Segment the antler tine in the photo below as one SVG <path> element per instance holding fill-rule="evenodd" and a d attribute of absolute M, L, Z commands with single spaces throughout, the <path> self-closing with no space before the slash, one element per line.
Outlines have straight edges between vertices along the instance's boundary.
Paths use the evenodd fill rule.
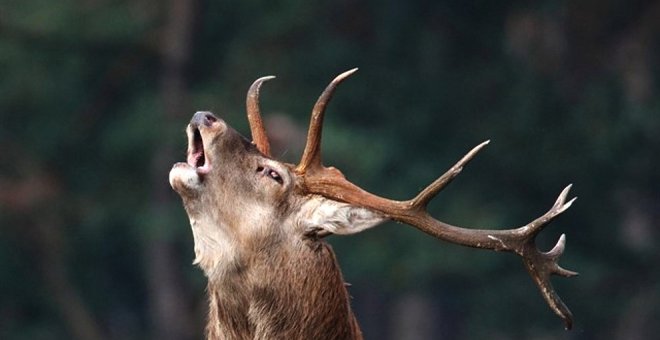
<path fill-rule="evenodd" d="M 306 145 L 300 163 L 296 168 L 296 172 L 304 174 L 310 171 L 315 171 L 322 168 L 321 159 L 320 140 L 321 142 L 323 120 L 326 106 L 330 100 L 336 87 L 346 78 L 358 70 L 358 68 L 354 68 L 339 75 L 329 84 L 318 99 L 313 108 L 309 127 Z"/>
<path fill-rule="evenodd" d="M 249 88 L 246 100 L 247 114 L 253 140 L 253 142 L 261 153 L 270 157 L 270 146 L 267 134 L 261 116 L 259 102 L 259 93 L 262 83 L 275 78 L 275 76 L 265 76 L 256 80 Z"/>
<path fill-rule="evenodd" d="M 534 235 L 538 234 L 549 222 L 551 220 L 568 209 L 577 198 L 576 196 L 568 202 L 566 202 L 566 198 L 569 192 L 572 187 L 572 184 L 570 184 L 564 188 L 558 197 L 556 201 L 549 211 L 540 217 L 531 222 L 523 228 L 528 228 L 528 232 Z"/>
<path fill-rule="evenodd" d="M 474 148 L 469 152 L 459 161 L 441 176 L 418 194 L 411 202 L 412 206 L 418 209 L 425 209 L 431 200 L 462 171 L 465 165 L 474 158 L 479 151 L 488 144 L 490 143 L 490 140 L 486 140 Z"/>

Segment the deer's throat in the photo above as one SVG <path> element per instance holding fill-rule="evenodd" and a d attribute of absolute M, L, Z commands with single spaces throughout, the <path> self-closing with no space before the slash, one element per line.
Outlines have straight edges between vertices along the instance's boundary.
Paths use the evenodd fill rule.
<path fill-rule="evenodd" d="M 193 263 L 199 266 L 209 278 L 216 275 L 222 275 L 233 268 L 237 268 L 240 262 L 239 259 L 240 254 L 236 250 L 236 246 L 234 238 L 230 233 L 228 227 L 217 222 L 202 218 L 201 219 L 191 218 L 190 221 L 194 242 L 195 259 Z"/>

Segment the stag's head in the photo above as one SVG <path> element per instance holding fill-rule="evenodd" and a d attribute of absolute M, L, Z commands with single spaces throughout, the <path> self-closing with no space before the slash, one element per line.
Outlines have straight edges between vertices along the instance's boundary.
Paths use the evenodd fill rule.
<path fill-rule="evenodd" d="M 196 112 L 185 130 L 188 138 L 187 162 L 176 163 L 170 173 L 170 184 L 182 198 L 192 226 L 195 243 L 196 260 L 209 276 L 219 269 L 240 266 L 247 256 L 257 250 L 303 240 L 312 242 L 331 233 L 349 234 L 366 229 L 385 220 L 379 212 L 318 195 L 312 195 L 305 180 L 315 178 L 307 175 L 318 169 L 318 142 L 307 150 L 302 162 L 297 166 L 271 159 L 268 141 L 261 121 L 258 104 L 258 93 L 261 83 L 272 77 L 264 77 L 255 82 L 248 93 L 247 104 L 254 142 L 247 139 L 211 112 Z M 317 111 L 322 112 L 332 90 L 317 104 Z M 320 138 L 320 120 L 312 134 Z M 334 82 L 333 86 L 341 81 L 342 77 Z M 328 169 L 337 175 L 339 171 Z"/>
<path fill-rule="evenodd" d="M 324 110 L 337 85 L 357 69 L 353 69 L 336 77 L 320 96 L 313 109 L 306 146 L 299 164 L 294 165 L 276 161 L 271 157 L 269 143 L 261 118 L 258 99 L 260 86 L 271 77 L 260 78 L 248 89 L 247 108 L 253 141 L 245 138 L 216 116 L 209 112 L 196 112 L 187 128 L 188 144 L 187 162 L 175 164 L 170 173 L 170 183 L 182 198 L 192 226 L 195 243 L 196 260 L 209 276 L 239 268 L 250 261 L 249 256 L 261 251 L 294 244 L 319 242 L 320 238 L 330 234 L 349 234 L 361 231 L 388 219 L 411 225 L 439 239 L 471 247 L 513 252 L 521 256 L 525 265 L 549 306 L 565 321 L 567 328 L 571 327 L 572 319 L 571 313 L 555 292 L 549 280 L 550 275 L 571 276 L 578 274 L 559 267 L 558 260 L 564 249 L 565 237 L 561 236 L 556 246 L 550 252 L 541 252 L 535 245 L 535 236 L 557 216 L 569 208 L 573 200 L 566 201 L 570 186 L 564 189 L 551 209 L 542 216 L 519 228 L 504 230 L 484 230 L 456 227 L 435 219 L 425 210 L 431 199 L 459 174 L 464 167 L 488 142 L 484 142 L 474 148 L 446 172 L 413 198 L 405 201 L 394 201 L 367 192 L 347 180 L 338 169 L 322 166 L 320 146 Z"/>

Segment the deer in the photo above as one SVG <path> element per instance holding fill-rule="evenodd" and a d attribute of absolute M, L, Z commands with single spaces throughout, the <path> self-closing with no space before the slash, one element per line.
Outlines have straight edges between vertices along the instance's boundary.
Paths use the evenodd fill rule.
<path fill-rule="evenodd" d="M 252 140 L 244 137 L 210 111 L 195 112 L 186 129 L 188 144 L 186 161 L 174 164 L 169 174 L 170 186 L 181 196 L 193 233 L 195 261 L 207 278 L 208 311 L 206 339 L 362 339 L 362 334 L 351 307 L 349 294 L 333 250 L 325 240 L 328 235 L 350 235 L 372 228 L 386 221 L 393 221 L 416 228 L 440 240 L 469 247 L 514 253 L 521 257 L 524 265 L 548 305 L 563 321 L 567 330 L 573 323 L 572 315 L 549 281 L 552 274 L 570 278 L 578 273 L 560 267 L 558 261 L 565 248 L 566 237 L 563 233 L 554 247 L 545 253 L 535 245 L 536 236 L 554 219 L 569 208 L 577 197 L 567 200 L 571 184 L 562 190 L 552 207 L 544 214 L 521 227 L 499 230 L 474 229 L 455 226 L 437 220 L 427 212 L 427 205 L 466 165 L 489 141 L 477 145 L 448 170 L 411 199 L 402 201 L 385 198 L 366 191 L 346 179 L 340 170 L 322 165 L 320 146 L 325 109 L 338 85 L 358 69 L 352 69 L 337 76 L 324 90 L 313 107 L 305 146 L 299 165 L 277 161 L 271 155 L 270 144 L 261 115 L 259 96 L 261 85 L 275 76 L 260 77 L 249 88 L 246 101 L 247 114 Z"/>

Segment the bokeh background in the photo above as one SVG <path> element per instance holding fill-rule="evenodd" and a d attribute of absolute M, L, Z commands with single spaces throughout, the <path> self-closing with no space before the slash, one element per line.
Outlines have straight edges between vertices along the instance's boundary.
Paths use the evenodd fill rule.
<path fill-rule="evenodd" d="M 399 199 L 410 198 L 474 146 L 487 138 L 493 141 L 431 205 L 433 215 L 452 224 L 474 227 L 502 228 L 521 225 L 546 212 L 564 186 L 573 182 L 577 203 L 539 236 L 539 246 L 549 249 L 563 232 L 569 242 L 561 265 L 581 273 L 580 277 L 552 279 L 558 291 L 575 315 L 575 330 L 568 332 L 544 302 L 516 256 L 448 245 L 405 225 L 388 224 L 352 237 L 330 237 L 351 288 L 354 308 L 367 339 L 649 339 L 660 332 L 660 249 L 658 245 L 660 210 L 660 2 L 600 0 L 566 1 L 518 1 L 340 0 L 336 1 L 86 0 L 2 0 L 0 8 L 0 339 L 200 339 L 206 310 L 204 274 L 192 265 L 192 239 L 186 216 L 166 177 L 172 163 L 185 159 L 184 127 L 196 110 L 211 110 L 247 134 L 244 104 L 246 90 L 254 79 L 271 73 L 279 77 L 262 87 L 262 106 L 278 158 L 296 163 L 302 149 L 310 108 L 326 84 L 338 73 L 357 66 L 361 70 L 340 86 L 328 110 L 323 146 L 325 162 L 342 168 L 349 179 L 378 194 Z"/>

